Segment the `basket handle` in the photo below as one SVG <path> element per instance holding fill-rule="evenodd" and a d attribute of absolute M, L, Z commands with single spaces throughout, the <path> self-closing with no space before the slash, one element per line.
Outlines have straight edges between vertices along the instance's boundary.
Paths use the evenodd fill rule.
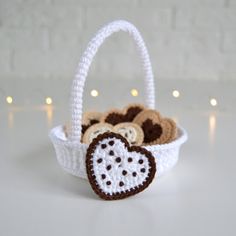
<path fill-rule="evenodd" d="M 148 108 L 154 109 L 155 105 L 155 98 L 154 81 L 151 63 L 147 49 L 143 40 L 139 32 L 135 26 L 128 22 L 123 20 L 119 20 L 110 23 L 106 25 L 101 29 L 97 33 L 94 38 L 90 41 L 78 65 L 75 77 L 72 84 L 71 95 L 71 131 L 70 140 L 73 142 L 80 142 L 81 136 L 82 114 L 83 89 L 90 65 L 97 51 L 104 41 L 107 38 L 114 33 L 122 30 L 129 33 L 131 35 L 135 42 L 141 59 L 145 77 L 145 103 Z"/>

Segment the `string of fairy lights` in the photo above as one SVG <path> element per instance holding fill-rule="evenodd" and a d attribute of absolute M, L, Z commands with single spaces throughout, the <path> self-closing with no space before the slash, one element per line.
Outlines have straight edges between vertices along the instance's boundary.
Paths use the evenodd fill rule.
<path fill-rule="evenodd" d="M 213 97 L 209 99 L 209 104 L 214 107 L 218 105 L 218 102 L 215 97 L 214 99 Z M 172 96 L 177 99 L 181 96 L 181 95 L 180 91 L 175 89 L 175 90 L 172 91 Z M 90 91 L 90 95 L 93 97 L 98 97 L 99 95 L 99 91 L 95 89 L 93 89 Z M 134 88 L 130 90 L 130 93 L 133 97 L 137 97 L 139 94 L 138 90 Z M 52 105 L 53 103 L 53 99 L 50 97 L 45 97 L 45 104 L 48 105 Z M 6 99 L 6 103 L 9 104 L 13 104 L 14 102 L 14 98 L 11 96 L 7 96 Z"/>
<path fill-rule="evenodd" d="M 6 99 L 6 103 L 9 104 L 13 104 L 14 102 L 14 100 L 12 96 L 7 96 Z M 54 102 L 53 101 L 51 97 L 46 97 L 45 100 L 45 104 L 50 105 Z"/>

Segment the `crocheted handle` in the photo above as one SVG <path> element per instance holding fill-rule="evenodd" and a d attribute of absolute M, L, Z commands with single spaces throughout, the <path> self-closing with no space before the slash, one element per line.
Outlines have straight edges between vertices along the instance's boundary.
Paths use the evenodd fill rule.
<path fill-rule="evenodd" d="M 112 22 L 102 28 L 98 32 L 95 36 L 89 43 L 87 48 L 83 54 L 78 66 L 75 77 L 72 84 L 71 99 L 71 114 L 72 118 L 71 123 L 71 135 L 70 140 L 76 142 L 80 142 L 81 138 L 82 112 L 83 91 L 85 80 L 87 76 L 89 68 L 94 57 L 98 49 L 107 37 L 116 32 L 122 30 L 129 33 L 133 38 L 136 44 L 142 63 L 143 68 L 145 75 L 145 102 L 147 107 L 154 109 L 155 105 L 155 99 L 154 82 L 152 68 L 148 52 L 144 42 L 139 32 L 134 25 L 126 21 L 121 20 Z"/>

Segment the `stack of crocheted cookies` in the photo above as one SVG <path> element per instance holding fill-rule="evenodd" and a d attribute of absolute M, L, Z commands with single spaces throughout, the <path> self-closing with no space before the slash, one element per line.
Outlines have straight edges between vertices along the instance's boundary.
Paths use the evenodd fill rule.
<path fill-rule="evenodd" d="M 158 111 L 154 110 L 148 109 L 144 106 L 140 104 L 131 104 L 121 110 L 115 109 L 110 110 L 105 113 L 95 112 L 85 112 L 83 116 L 82 123 L 82 143 L 90 144 L 94 138 L 95 138 L 100 134 L 107 132 L 117 133 L 125 137 L 128 142 L 132 145 L 147 145 L 164 144 L 170 142 L 176 138 L 177 130 L 175 122 L 171 119 L 162 117 Z"/>

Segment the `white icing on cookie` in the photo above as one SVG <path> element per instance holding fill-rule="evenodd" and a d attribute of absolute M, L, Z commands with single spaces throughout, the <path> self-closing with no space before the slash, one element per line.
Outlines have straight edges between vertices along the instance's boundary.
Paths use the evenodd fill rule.
<path fill-rule="evenodd" d="M 129 152 L 122 141 L 118 139 L 114 138 L 108 138 L 101 141 L 96 147 L 94 154 L 93 164 L 94 168 L 94 173 L 96 177 L 96 180 L 100 188 L 106 193 L 111 194 L 123 192 L 127 190 L 131 189 L 142 184 L 148 176 L 150 166 L 147 157 L 139 152 L 134 152 L 136 151 Z"/>

